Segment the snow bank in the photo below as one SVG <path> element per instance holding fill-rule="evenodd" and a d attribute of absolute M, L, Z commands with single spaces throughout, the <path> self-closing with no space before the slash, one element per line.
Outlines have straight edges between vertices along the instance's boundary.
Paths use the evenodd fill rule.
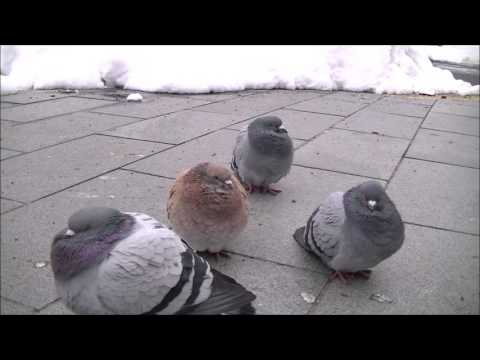
<path fill-rule="evenodd" d="M 367 91 L 379 93 L 417 93 L 426 94 L 453 93 L 462 95 L 479 94 L 479 87 L 454 78 L 450 71 L 434 67 L 429 59 L 438 47 L 414 46 L 17 46 L 1 46 L 1 94 L 22 90 L 64 88 L 77 89 L 88 88 L 117 87 L 133 90 L 160 92 L 193 93 L 232 91 L 248 89 L 270 89 L 274 88 Z M 462 51 L 449 51 L 450 60 L 454 53 L 464 61 L 466 55 L 458 55 Z M 473 62 L 474 58 L 466 56 Z"/>

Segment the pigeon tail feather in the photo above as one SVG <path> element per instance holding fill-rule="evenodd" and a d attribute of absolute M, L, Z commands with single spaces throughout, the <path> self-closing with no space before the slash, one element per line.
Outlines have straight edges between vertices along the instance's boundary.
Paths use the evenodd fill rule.
<path fill-rule="evenodd" d="M 294 240 L 303 248 L 309 251 L 311 251 L 310 250 L 306 244 L 305 241 L 304 232 L 305 234 L 305 226 L 298 228 L 293 235 Z"/>
<path fill-rule="evenodd" d="M 255 295 L 246 289 L 232 278 L 212 268 L 212 272 L 214 276 L 212 284 L 212 292 L 209 298 L 205 301 L 199 304 L 181 310 L 178 314 L 200 315 L 215 314 L 240 314 L 242 315 L 255 314 L 255 310 L 251 303 L 256 299 Z"/>

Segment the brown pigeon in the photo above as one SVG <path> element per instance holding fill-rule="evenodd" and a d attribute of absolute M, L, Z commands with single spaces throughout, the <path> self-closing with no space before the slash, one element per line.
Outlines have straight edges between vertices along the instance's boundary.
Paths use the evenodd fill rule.
<path fill-rule="evenodd" d="M 205 162 L 193 167 L 181 173 L 177 178 L 170 192 L 167 210 L 169 220 L 176 232 L 196 250 L 200 252 L 206 252 L 212 254 L 229 256 L 222 252 L 226 245 L 239 236 L 247 224 L 248 211 L 247 194 L 244 188 L 231 171 L 222 166 Z"/>

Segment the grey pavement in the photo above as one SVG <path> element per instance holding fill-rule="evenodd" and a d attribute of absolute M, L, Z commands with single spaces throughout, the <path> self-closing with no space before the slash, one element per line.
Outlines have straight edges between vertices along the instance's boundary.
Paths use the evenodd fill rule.
<path fill-rule="evenodd" d="M 232 276 L 257 295 L 255 306 L 260 314 L 479 314 L 479 97 L 395 95 L 304 90 L 253 90 L 212 94 L 167 94 L 143 93 L 143 103 L 127 103 L 127 90 L 95 89 L 68 93 L 59 90 L 27 91 L 1 97 L 1 307 L 0 314 L 72 314 L 59 300 L 55 292 L 49 257 L 50 244 L 55 233 L 65 226 L 68 216 L 84 206 L 106 205 L 128 211 L 143 211 L 168 224 L 166 205 L 169 190 L 178 172 L 201 161 L 210 161 L 228 166 L 237 133 L 258 116 L 272 114 L 282 117 L 293 139 L 296 150 L 291 173 L 277 185 L 284 191 L 277 196 L 254 194 L 250 196 L 249 222 L 245 231 L 228 249 L 230 259 L 211 260 L 212 266 Z M 400 251 L 376 267 L 368 281 L 356 280 L 346 285 L 339 282 L 327 282 L 328 270 L 297 245 L 292 236 L 295 229 L 303 225 L 313 210 L 330 192 L 346 190 L 362 181 L 373 178 L 382 183 L 396 204 L 406 225 L 406 240 Z"/>

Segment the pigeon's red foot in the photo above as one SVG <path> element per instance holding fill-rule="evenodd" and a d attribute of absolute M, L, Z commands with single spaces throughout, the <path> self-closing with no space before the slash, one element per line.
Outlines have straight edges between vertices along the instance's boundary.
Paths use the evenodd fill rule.
<path fill-rule="evenodd" d="M 350 280 L 360 277 L 365 279 L 369 279 L 371 274 L 371 270 L 364 270 L 356 272 L 351 272 L 333 271 L 330 277 L 329 276 L 329 281 L 334 281 L 337 277 L 342 283 L 347 284 L 349 279 Z"/>
<path fill-rule="evenodd" d="M 282 192 L 282 190 L 274 188 L 274 187 L 268 185 L 266 186 L 262 186 L 254 187 L 261 193 L 267 193 L 275 196 L 276 195 L 281 192 Z"/>
<path fill-rule="evenodd" d="M 272 186 L 267 186 L 266 188 L 266 192 L 270 194 L 275 196 L 276 195 L 281 192 L 282 192 L 282 190 L 275 188 Z"/>
<path fill-rule="evenodd" d="M 262 193 L 267 193 L 272 195 L 276 195 L 281 192 L 283 191 L 275 188 L 271 186 L 259 186 L 246 184 L 242 184 L 247 192 L 250 193 L 258 192 L 264 194 Z"/>

